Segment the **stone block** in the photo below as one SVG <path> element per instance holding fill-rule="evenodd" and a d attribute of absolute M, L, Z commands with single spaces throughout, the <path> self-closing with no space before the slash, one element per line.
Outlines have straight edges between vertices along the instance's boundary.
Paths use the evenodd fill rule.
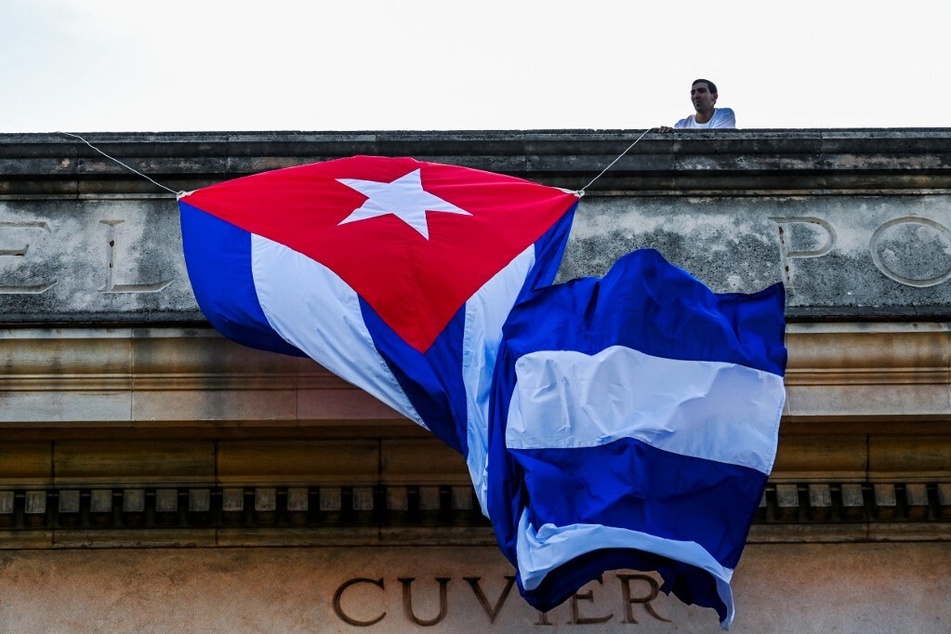
<path fill-rule="evenodd" d="M 469 511 L 473 509 L 473 492 L 471 487 L 459 486 L 455 486 L 451 488 L 451 501 L 453 510 Z"/>
<path fill-rule="evenodd" d="M 777 509 L 776 514 L 778 520 L 786 522 L 798 520 L 800 504 L 798 486 L 794 484 L 776 484 Z"/>
<path fill-rule="evenodd" d="M 374 491 L 372 487 L 354 487 L 352 493 L 353 510 L 358 511 L 370 511 L 374 510 Z"/>
<path fill-rule="evenodd" d="M 177 489 L 157 489 L 155 493 L 155 511 L 161 513 L 174 513 L 178 511 L 179 505 L 179 493 Z"/>
<path fill-rule="evenodd" d="M 342 493 L 340 487 L 321 487 L 319 493 L 319 508 L 321 511 L 338 512 L 342 510 Z"/>
<path fill-rule="evenodd" d="M 419 511 L 438 511 L 440 508 L 440 489 L 436 486 L 421 486 L 419 489 Z"/>
<path fill-rule="evenodd" d="M 951 519 L 951 483 L 944 482 L 937 485 L 938 509 L 939 517 L 944 520 Z"/>
<path fill-rule="evenodd" d="M 272 487 L 259 487 L 254 489 L 254 510 L 257 512 L 272 512 L 276 510 L 277 506 L 276 493 L 276 489 Z"/>
<path fill-rule="evenodd" d="M 309 490 L 305 487 L 290 487 L 287 491 L 287 510 L 290 512 L 307 512 L 309 509 Z"/>
<path fill-rule="evenodd" d="M 45 514 L 47 510 L 47 491 L 27 491 L 25 494 L 25 505 L 24 512 L 29 515 L 36 515 Z"/>
<path fill-rule="evenodd" d="M 390 486 L 386 488 L 386 499 L 387 509 L 391 511 L 397 511 L 404 512 L 409 510 L 409 500 L 407 487 L 401 486 Z"/>
<path fill-rule="evenodd" d="M 808 514 L 810 520 L 817 521 L 826 521 L 830 519 L 832 503 L 831 488 L 828 484 L 808 484 L 809 509 Z"/>
<path fill-rule="evenodd" d="M 76 490 L 60 490 L 58 498 L 58 510 L 60 514 L 70 514 L 79 513 L 80 509 L 80 491 Z"/>
<path fill-rule="evenodd" d="M 124 513 L 143 513 L 145 510 L 145 493 L 144 489 L 124 489 L 122 497 L 123 501 L 122 509 Z"/>
<path fill-rule="evenodd" d="M 865 505 L 863 489 L 862 485 L 857 483 L 843 483 L 840 488 L 842 500 L 842 510 L 844 519 L 851 521 L 856 521 L 864 519 L 865 513 Z"/>
<path fill-rule="evenodd" d="M 15 493 L 12 491 L 0 491 L 0 515 L 13 515 L 15 508 Z"/>
<path fill-rule="evenodd" d="M 93 489 L 90 493 L 90 512 L 95 513 L 111 513 L 113 509 L 113 493 L 111 489 Z"/>
<path fill-rule="evenodd" d="M 875 484 L 873 489 L 874 493 L 874 517 L 878 520 L 894 520 L 897 516 L 897 498 L 894 484 Z"/>
<path fill-rule="evenodd" d="M 189 489 L 188 494 L 188 511 L 191 513 L 208 513 L 211 509 L 211 493 L 209 489 L 205 488 L 199 489 Z"/>
<path fill-rule="evenodd" d="M 924 520 L 928 518 L 930 502 L 926 485 L 921 483 L 910 483 L 905 485 L 905 494 L 907 514 L 909 519 L 914 520 Z"/>
<path fill-rule="evenodd" d="M 229 487 L 222 489 L 222 510 L 229 513 L 244 512 L 244 489 Z"/>

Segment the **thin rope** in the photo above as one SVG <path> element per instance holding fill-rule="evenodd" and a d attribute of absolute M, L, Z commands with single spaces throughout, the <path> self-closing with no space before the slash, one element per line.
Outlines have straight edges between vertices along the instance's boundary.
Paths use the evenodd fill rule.
<path fill-rule="evenodd" d="M 181 198 L 187 192 L 181 191 L 176 191 L 160 183 L 118 159 L 108 154 L 81 136 L 77 134 L 66 132 L 60 132 L 58 133 L 78 139 L 103 156 L 168 192 L 174 194 L 177 198 Z M 648 128 L 632 143 L 621 153 L 614 159 L 596 176 L 586 185 L 576 192 L 580 198 L 584 195 L 586 190 L 599 179 L 634 147 L 652 128 Z"/>
<path fill-rule="evenodd" d="M 142 173 L 116 158 L 108 154 L 92 144 L 80 135 L 66 132 L 59 133 L 78 139 L 103 156 L 111 160 L 130 171 L 149 181 L 160 188 L 173 194 L 179 199 L 184 192 L 176 191 L 156 181 L 150 177 Z"/>
<path fill-rule="evenodd" d="M 586 185 L 577 192 L 579 196 L 583 196 L 587 188 L 589 187 L 600 178 L 616 163 L 632 149 L 647 133 L 651 131 L 651 128 L 648 128 L 632 143 L 619 155 L 610 163 L 596 176 Z"/>

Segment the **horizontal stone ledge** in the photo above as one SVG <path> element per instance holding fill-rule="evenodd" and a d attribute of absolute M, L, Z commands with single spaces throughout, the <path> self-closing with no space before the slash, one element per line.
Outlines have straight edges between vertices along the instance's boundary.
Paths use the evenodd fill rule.
<path fill-rule="evenodd" d="M 524 176 L 546 182 L 554 180 L 566 187 L 581 187 L 624 151 L 645 130 L 549 130 L 487 131 L 420 131 L 192 133 L 88 133 L 85 139 L 136 169 L 176 188 L 193 188 L 216 180 L 299 164 L 359 154 L 414 157 L 423 160 L 457 164 Z M 772 173 L 793 185 L 795 175 L 874 174 L 879 185 L 910 170 L 918 176 L 915 182 L 892 181 L 899 187 L 924 187 L 928 178 L 946 188 L 949 182 L 940 175 L 951 173 L 951 129 L 775 129 L 674 132 L 669 134 L 648 133 L 593 187 L 593 191 L 632 186 L 629 176 L 649 173 L 711 175 L 718 179 L 731 172 L 751 177 Z M 76 138 L 54 134 L 0 134 L 0 194 L 25 194 L 31 191 L 70 193 L 115 190 L 155 191 L 155 187 L 95 151 Z M 800 187 L 845 186 L 821 178 L 800 183 Z M 654 185 L 662 189 L 691 185 L 668 180 Z M 56 181 L 74 183 L 57 187 Z M 106 183 L 105 189 L 94 184 L 99 181 Z"/>
<path fill-rule="evenodd" d="M 322 437 L 296 429 L 263 428 L 255 435 L 217 434 L 198 428 L 172 436 L 156 433 L 124 436 L 122 429 L 99 428 L 96 433 L 47 433 L 47 439 L 15 439 L 7 431 L 0 443 L 0 488 L 25 490 L 101 488 L 138 490 L 146 488 L 223 488 L 233 492 L 246 487 L 324 487 L 326 492 L 345 486 L 380 487 L 422 486 L 423 507 L 436 506 L 437 486 L 470 487 L 470 477 L 462 456 L 438 439 L 407 422 L 395 431 L 377 427 L 362 436 L 359 427 L 338 428 Z M 951 434 L 916 435 L 908 424 L 900 424 L 889 430 L 873 433 L 862 429 L 848 433 L 836 428 L 832 433 L 781 433 L 771 480 L 778 486 L 812 487 L 839 481 L 846 489 L 857 483 L 880 486 L 903 483 L 916 490 L 915 500 L 924 499 L 919 485 L 944 481 L 951 468 Z M 939 495 L 940 505 L 951 506 L 951 490 L 940 487 L 927 495 Z"/>
<path fill-rule="evenodd" d="M 0 331 L 0 356 L 8 360 L 0 384 L 4 405 L 0 412 L 0 430 L 47 429 L 47 438 L 71 428 L 122 427 L 139 430 L 168 428 L 193 429 L 201 437 L 209 437 L 208 424 L 222 428 L 270 428 L 274 434 L 285 436 L 306 427 L 336 427 L 345 435 L 347 426 L 388 425 L 406 422 L 404 418 L 366 393 L 337 378 L 310 360 L 257 351 L 228 341 L 208 328 L 93 328 L 71 329 L 19 328 Z M 842 421 L 854 425 L 874 424 L 876 433 L 900 430 L 905 435 L 950 435 L 951 427 L 940 428 L 951 420 L 951 329 L 946 322 L 788 323 L 785 337 L 790 356 L 785 380 L 788 391 L 784 422 L 795 423 L 797 432 L 809 431 L 808 425 Z"/>
<path fill-rule="evenodd" d="M 644 129 L 538 129 L 534 130 L 498 130 L 287 132 L 91 132 L 82 134 L 84 139 L 121 157 L 140 155 L 152 158 L 164 158 L 228 156 L 233 157 L 325 154 L 338 156 L 340 148 L 351 150 L 349 154 L 388 150 L 387 155 L 409 147 L 432 154 L 452 154 L 463 148 L 466 154 L 482 155 L 519 156 L 529 151 L 538 154 L 578 154 L 632 141 L 645 133 Z M 794 154 L 825 152 L 833 156 L 857 153 L 893 152 L 897 154 L 928 153 L 948 153 L 951 128 L 827 128 L 805 129 L 762 128 L 756 129 L 674 131 L 664 134 L 648 132 L 640 142 L 648 147 L 674 146 L 679 149 L 704 149 L 712 139 L 721 144 L 719 150 L 749 150 L 763 154 L 785 151 Z M 104 159 L 80 139 L 59 133 L 2 133 L 0 137 L 0 158 L 23 158 L 38 159 L 70 156 Z M 62 163 L 61 169 L 68 170 L 76 167 Z"/>

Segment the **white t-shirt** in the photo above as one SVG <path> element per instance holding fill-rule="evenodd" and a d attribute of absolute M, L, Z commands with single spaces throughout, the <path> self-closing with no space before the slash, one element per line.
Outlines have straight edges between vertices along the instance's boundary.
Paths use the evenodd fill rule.
<path fill-rule="evenodd" d="M 694 114 L 678 121 L 673 128 L 685 129 L 683 128 L 736 128 L 736 122 L 734 112 L 729 108 L 715 108 L 714 113 L 709 122 L 703 123 L 697 123 Z"/>

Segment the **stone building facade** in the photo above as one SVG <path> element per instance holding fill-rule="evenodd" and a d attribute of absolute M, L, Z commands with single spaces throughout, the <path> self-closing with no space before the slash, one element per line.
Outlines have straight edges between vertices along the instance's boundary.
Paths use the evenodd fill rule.
<path fill-rule="evenodd" d="M 546 615 L 523 604 L 473 497 L 463 459 L 406 420 L 311 362 L 241 348 L 210 330 L 194 303 L 184 266 L 175 197 L 66 135 L 0 135 L 0 629 L 7 631 L 446 631 L 708 631 L 716 628 L 716 615 L 658 595 L 656 577 L 636 571 L 610 572 Z M 735 631 L 946 631 L 951 628 L 951 258 L 951 130 L 753 130 L 648 135 L 588 189 L 579 208 L 559 278 L 602 274 L 623 252 L 652 246 L 720 292 L 752 292 L 781 279 L 787 287 L 788 396 L 775 468 L 734 581 L 737 604 Z M 630 131 L 89 134 L 90 142 L 176 192 L 260 171 L 357 154 L 404 156 L 493 170 L 572 190 L 585 186 L 638 135 Z"/>

